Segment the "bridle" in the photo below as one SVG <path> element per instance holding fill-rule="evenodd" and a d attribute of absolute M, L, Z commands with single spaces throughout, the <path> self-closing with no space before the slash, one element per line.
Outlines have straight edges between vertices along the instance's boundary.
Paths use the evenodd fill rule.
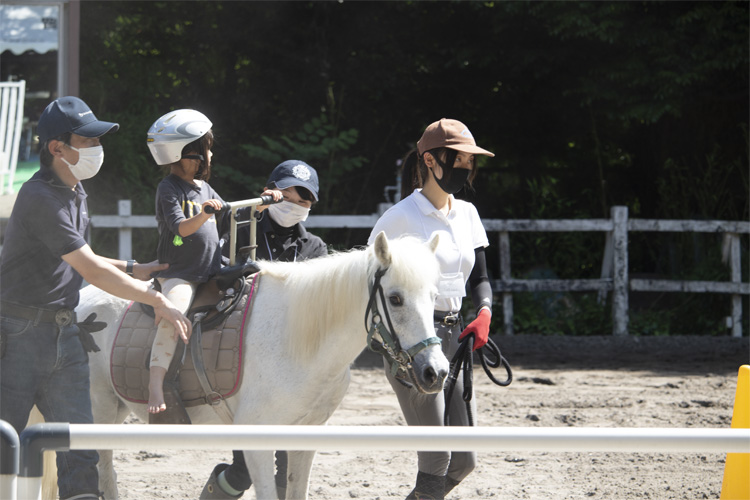
<path fill-rule="evenodd" d="M 384 356 L 391 368 L 391 374 L 403 383 L 409 385 L 405 379 L 409 379 L 416 384 L 420 392 L 424 392 L 418 383 L 418 378 L 414 376 L 412 361 L 419 352 L 433 344 L 441 344 L 441 338 L 434 336 L 423 340 L 407 350 L 403 350 L 394 328 L 386 305 L 384 292 L 380 280 L 389 268 L 380 268 L 375 272 L 373 285 L 370 291 L 370 295 L 364 319 L 365 327 L 368 332 L 367 340 L 368 348 Z M 377 306 L 377 299 L 378 295 L 384 308 L 384 314 L 387 325 L 383 323 L 382 317 Z M 373 337 L 376 333 L 381 337 L 382 343 Z"/>

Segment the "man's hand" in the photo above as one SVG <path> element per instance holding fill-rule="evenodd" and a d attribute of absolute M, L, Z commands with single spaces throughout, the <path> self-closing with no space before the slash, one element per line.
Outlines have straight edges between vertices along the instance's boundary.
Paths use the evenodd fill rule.
<path fill-rule="evenodd" d="M 471 322 L 461 334 L 458 340 L 461 340 L 468 335 L 473 333 L 475 334 L 473 350 L 476 350 L 484 346 L 488 340 L 491 317 L 491 313 L 488 309 L 484 308 L 480 310 L 480 311 L 475 320 Z"/>
<path fill-rule="evenodd" d="M 157 259 L 153 261 L 148 263 L 136 263 L 133 267 L 133 278 L 143 281 L 151 281 L 153 273 L 167 269 L 170 265 L 166 263 L 159 263 Z"/>

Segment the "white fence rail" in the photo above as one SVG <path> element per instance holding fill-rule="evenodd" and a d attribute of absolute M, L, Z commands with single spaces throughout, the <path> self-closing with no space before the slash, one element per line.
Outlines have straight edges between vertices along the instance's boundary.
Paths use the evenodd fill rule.
<path fill-rule="evenodd" d="M 750 297 L 750 283 L 742 281 L 740 235 L 750 234 L 750 222 L 730 221 L 629 219 L 627 207 L 617 206 L 611 208 L 611 219 L 525 220 L 487 219 L 482 221 L 488 232 L 498 233 L 500 278 L 493 281 L 493 290 L 501 294 L 504 321 L 503 330 L 506 335 L 513 335 L 513 293 L 546 291 L 561 292 L 598 292 L 600 297 L 610 291 L 612 295 L 613 335 L 628 335 L 628 322 L 629 292 L 660 292 L 717 293 L 730 295 L 731 315 L 725 319 L 733 337 L 742 337 L 742 296 Z M 705 281 L 630 279 L 628 263 L 628 235 L 632 232 L 689 232 L 720 233 L 724 235 L 727 245 L 730 280 L 721 282 Z M 514 279 L 511 274 L 510 236 L 511 232 L 605 232 L 606 242 L 602 263 L 601 279 Z M 95 228 L 119 228 L 119 258 L 125 260 L 132 257 L 132 228 L 156 228 L 154 216 L 132 216 L 130 200 L 120 200 L 117 215 L 94 215 L 91 222 Z M 304 225 L 309 228 L 373 228 L 379 214 L 366 215 L 328 215 L 310 216 Z"/>
<path fill-rule="evenodd" d="M 19 499 L 41 499 L 41 478 L 43 474 L 42 452 L 46 450 L 142 450 L 146 445 L 161 449 L 220 450 L 234 448 L 261 450 L 287 449 L 329 451 L 367 450 L 390 451 L 450 451 L 604 452 L 673 453 L 695 452 L 718 453 L 750 453 L 750 429 L 632 428 L 508 427 L 362 426 L 264 426 L 242 425 L 224 426 L 202 425 L 133 425 L 48 423 L 30 426 L 21 433 L 21 454 L 17 490 Z M 0 476 L 0 491 L 14 492 L 13 476 Z"/>

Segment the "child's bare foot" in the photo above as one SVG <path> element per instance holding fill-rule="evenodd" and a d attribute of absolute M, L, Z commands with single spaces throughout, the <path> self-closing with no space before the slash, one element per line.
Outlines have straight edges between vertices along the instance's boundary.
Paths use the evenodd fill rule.
<path fill-rule="evenodd" d="M 152 387 L 150 383 L 149 391 L 148 412 L 154 414 L 159 413 L 166 410 L 166 403 L 165 405 L 163 390 L 161 384 L 156 388 Z"/>

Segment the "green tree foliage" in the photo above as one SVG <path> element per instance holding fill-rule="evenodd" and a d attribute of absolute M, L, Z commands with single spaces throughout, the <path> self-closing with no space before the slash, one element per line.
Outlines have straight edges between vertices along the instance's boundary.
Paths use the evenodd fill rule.
<path fill-rule="evenodd" d="M 268 176 L 275 166 L 288 159 L 302 159 L 317 169 L 320 178 L 326 179 L 319 193 L 320 202 L 316 207 L 316 213 L 345 213 L 348 207 L 335 205 L 342 201 L 332 194 L 338 189 L 345 190 L 347 186 L 347 174 L 362 168 L 368 160 L 361 156 L 350 156 L 345 154 L 356 144 L 359 132 L 355 129 L 340 131 L 327 118 L 325 114 L 304 123 L 298 131 L 275 138 L 262 135 L 258 144 L 245 144 L 241 147 L 246 151 L 255 171 L 266 172 L 261 176 L 248 176 L 240 169 L 227 166 L 217 166 L 216 175 L 220 178 L 232 181 L 226 183 L 238 186 L 227 199 L 242 199 L 249 192 L 259 192 L 265 187 Z"/>
<path fill-rule="evenodd" d="M 397 161 L 415 144 L 426 124 L 446 116 L 467 122 L 480 145 L 497 153 L 495 159 L 480 158 L 476 193 L 466 193 L 484 218 L 608 217 L 611 205 L 627 205 L 632 217 L 748 220 L 748 97 L 749 65 L 748 1 L 527 2 L 282 2 L 100 1 L 81 2 L 81 94 L 101 117 L 120 121 L 121 131 L 106 140 L 106 170 L 91 181 L 92 205 L 97 213 L 114 212 L 114 200 L 126 197 L 135 200 L 135 213 L 152 213 L 154 190 L 160 176 L 145 147 L 145 133 L 152 122 L 167 110 L 183 107 L 199 109 L 212 119 L 216 136 L 214 188 L 228 200 L 254 196 L 275 163 L 293 154 L 315 166 L 321 174 L 321 213 L 372 213 L 383 199 L 384 187 L 395 183 Z M 521 273 L 542 266 L 552 266 L 558 276 L 574 276 L 582 269 L 595 274 L 602 251 L 585 238 L 566 242 L 571 258 L 564 258 L 549 244 L 514 242 L 513 266 Z M 631 253 L 632 266 L 642 272 L 663 273 L 673 268 L 696 269 L 710 256 L 697 257 L 691 242 L 644 238 L 644 249 Z M 347 243 L 364 244 L 364 233 Z M 725 272 L 719 263 L 712 263 L 715 272 Z"/>

